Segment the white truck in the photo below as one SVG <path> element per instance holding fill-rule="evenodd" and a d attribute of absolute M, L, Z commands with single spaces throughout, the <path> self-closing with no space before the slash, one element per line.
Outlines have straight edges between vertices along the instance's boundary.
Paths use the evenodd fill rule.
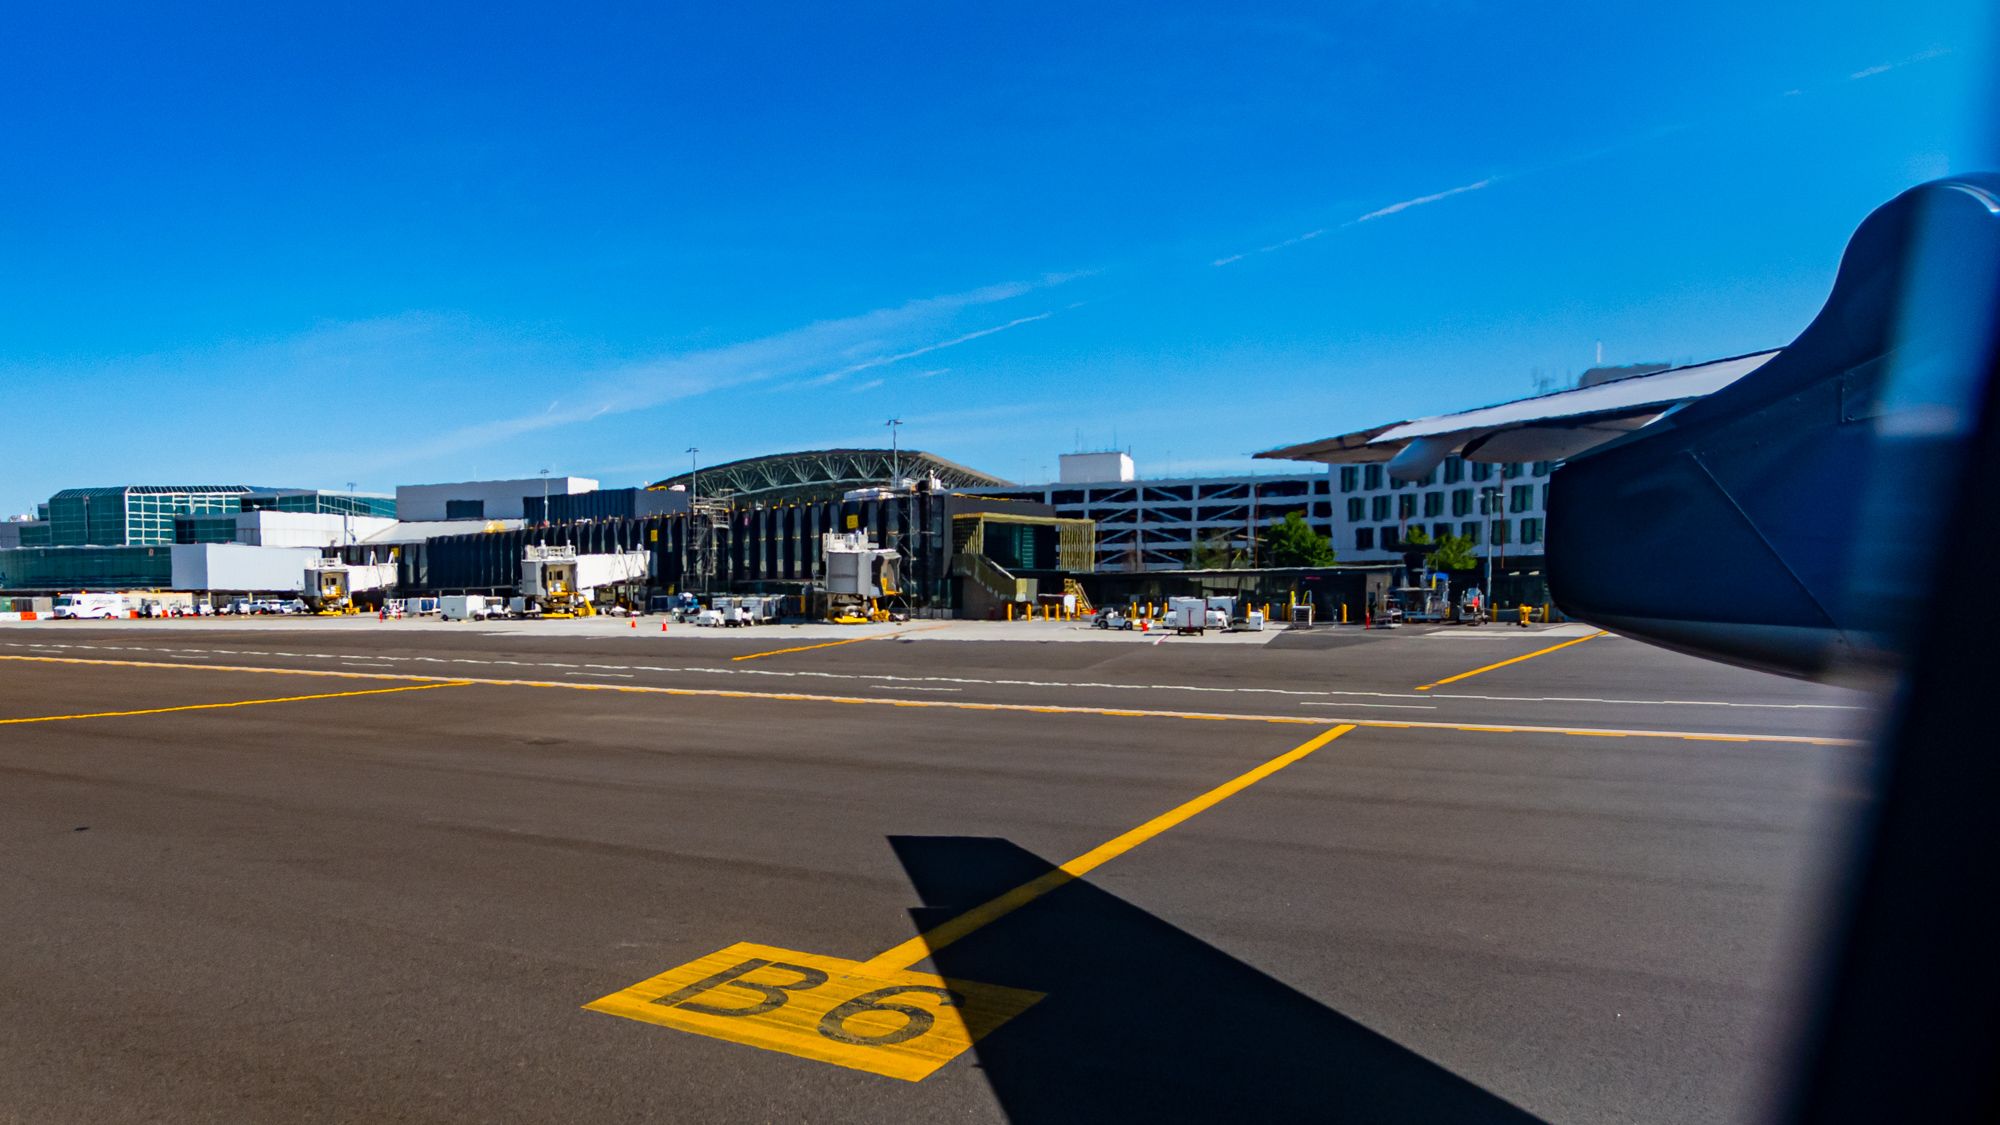
<path fill-rule="evenodd" d="M 1206 598 L 1196 597 L 1173 597 L 1168 599 L 1168 606 L 1163 625 L 1179 634 L 1200 635 L 1211 629 L 1227 632 L 1232 626 L 1232 614 L 1235 604 L 1235 598 L 1223 597 Z"/>
<path fill-rule="evenodd" d="M 58 619 L 105 619 L 124 618 L 130 615 L 133 609 L 131 600 L 127 595 L 115 593 L 77 593 L 58 596 L 54 601 L 52 616 Z"/>

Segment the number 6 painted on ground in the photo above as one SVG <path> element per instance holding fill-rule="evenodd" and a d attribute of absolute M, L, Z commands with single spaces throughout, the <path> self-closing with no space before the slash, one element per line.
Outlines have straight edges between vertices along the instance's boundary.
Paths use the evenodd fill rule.
<path fill-rule="evenodd" d="M 907 993 L 927 993 L 938 997 L 940 1007 L 959 1006 L 961 998 L 950 990 L 934 986 L 902 985 L 877 989 L 857 996 L 828 1011 L 818 1024 L 818 1034 L 847 1044 L 881 1046 L 897 1044 L 922 1035 L 933 1026 L 935 1018 L 931 1011 L 913 1005 L 882 1003 L 887 997 Z M 844 1025 L 847 1020 L 866 1011 L 889 1011 L 904 1015 L 907 1021 L 903 1026 L 878 1035 L 861 1035 L 847 1030 Z"/>

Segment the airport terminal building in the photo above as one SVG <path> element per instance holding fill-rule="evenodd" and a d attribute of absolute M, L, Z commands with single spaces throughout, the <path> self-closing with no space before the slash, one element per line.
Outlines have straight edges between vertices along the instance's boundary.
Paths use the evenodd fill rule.
<path fill-rule="evenodd" d="M 1423 479 L 1408 483 L 1389 477 L 1382 463 L 1344 465 L 1289 473 L 1138 479 L 1130 456 L 1124 452 L 1062 454 L 1059 481 L 1033 485 L 1010 485 L 972 490 L 982 494 L 1047 504 L 1060 516 L 1094 520 L 1098 527 L 1096 569 L 1109 574 L 1187 569 L 1204 545 L 1224 546 L 1257 566 L 1262 534 L 1295 511 L 1317 532 L 1330 538 L 1341 563 L 1390 564 L 1404 561 L 1402 542 L 1408 530 L 1467 536 L 1478 551 L 1518 561 L 1541 554 L 1551 462 L 1482 463 L 1451 456 Z"/>

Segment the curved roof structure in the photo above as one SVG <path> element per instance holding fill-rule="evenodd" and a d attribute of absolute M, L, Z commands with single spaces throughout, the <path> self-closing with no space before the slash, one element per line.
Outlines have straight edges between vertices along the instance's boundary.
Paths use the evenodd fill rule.
<path fill-rule="evenodd" d="M 1457 452 L 1469 460 L 1490 462 L 1562 460 L 1644 426 L 1668 411 L 1732 385 L 1781 353 L 1771 350 L 1692 365 L 1654 370 L 1571 389 L 1446 415 L 1388 424 L 1357 432 L 1256 453 L 1255 458 L 1336 463 L 1388 462 L 1392 480 L 1422 480 L 1446 456 Z"/>
<path fill-rule="evenodd" d="M 1010 482 L 919 450 L 861 449 L 843 448 L 774 454 L 703 467 L 693 474 L 699 496 L 732 495 L 737 500 L 750 503 L 802 499 L 835 499 L 850 489 L 888 486 L 896 470 L 906 479 L 935 475 L 946 489 L 1004 485 Z M 682 473 L 649 486 L 656 489 L 689 486 L 691 474 Z"/>

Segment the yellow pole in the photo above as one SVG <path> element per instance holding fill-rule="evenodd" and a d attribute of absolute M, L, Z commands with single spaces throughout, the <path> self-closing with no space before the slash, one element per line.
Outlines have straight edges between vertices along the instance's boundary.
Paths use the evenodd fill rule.
<path fill-rule="evenodd" d="M 1013 603 L 1009 602 L 1006 606 L 1006 619 L 1010 622 L 1014 620 Z"/>
<path fill-rule="evenodd" d="M 1340 605 L 1341 622 L 1343 625 L 1348 623 L 1348 604 L 1343 600 Z"/>

